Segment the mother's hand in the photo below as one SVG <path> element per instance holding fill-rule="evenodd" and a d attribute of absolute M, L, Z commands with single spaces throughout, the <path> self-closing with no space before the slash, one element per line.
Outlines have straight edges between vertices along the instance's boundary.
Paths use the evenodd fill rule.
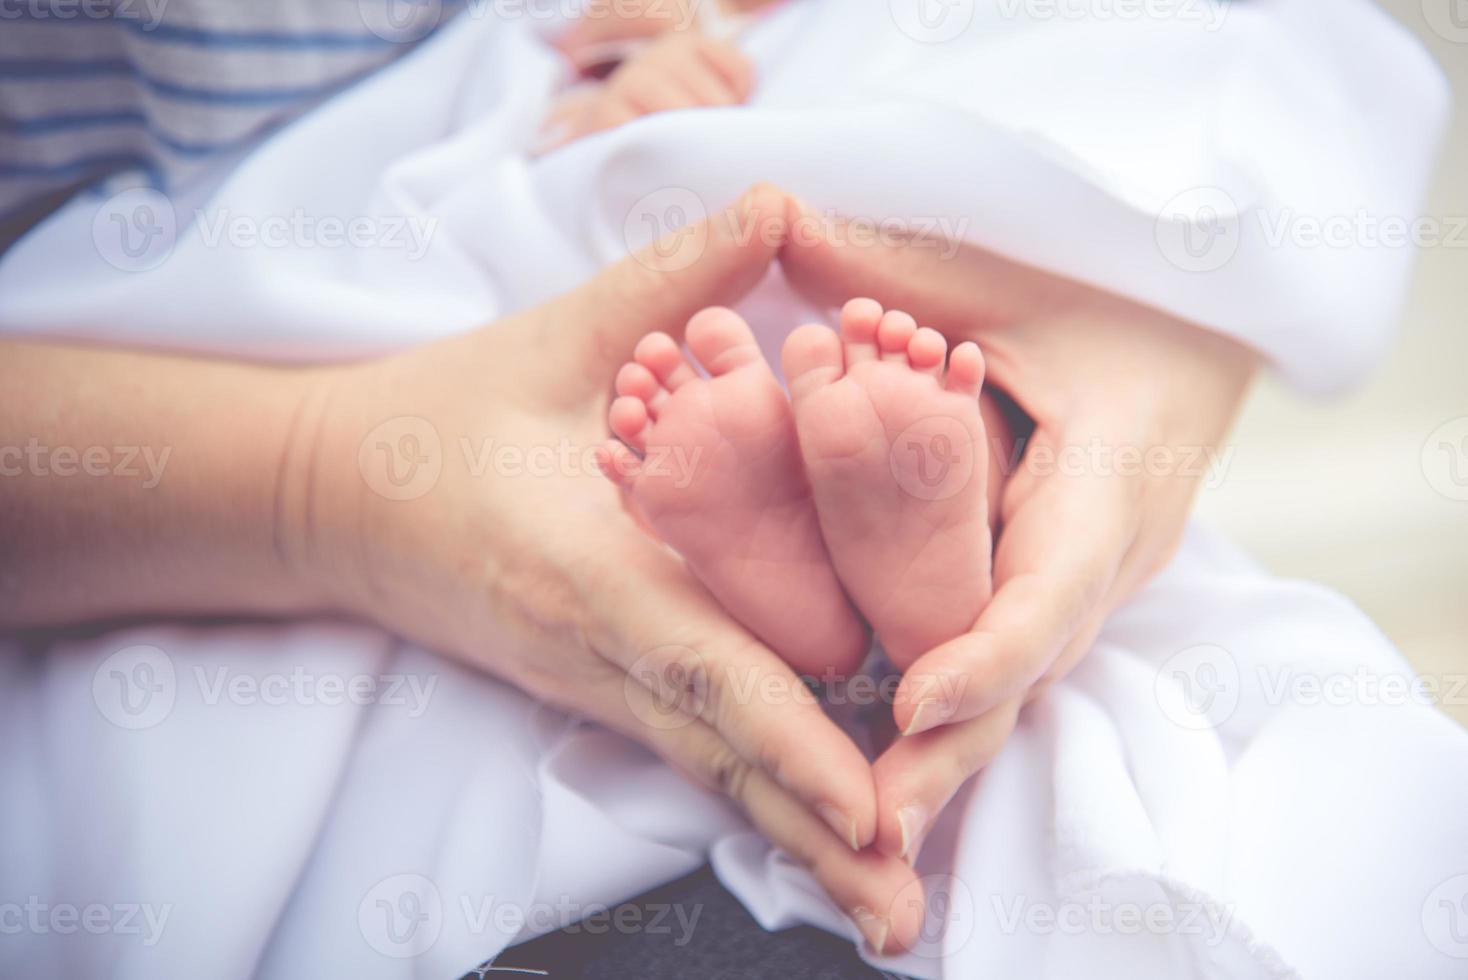
<path fill-rule="evenodd" d="M 922 656 L 907 672 L 896 696 L 895 722 L 904 733 L 875 764 L 879 803 L 878 849 L 890 855 L 911 855 L 937 813 L 966 780 L 989 762 L 1010 732 L 1022 703 L 1073 667 L 1091 646 L 1107 615 L 1166 564 L 1179 542 L 1197 487 L 1210 470 L 1256 366 L 1256 356 L 1241 344 L 1117 297 L 966 246 L 955 254 L 916 242 L 903 246 L 851 244 L 853 236 L 813 236 L 809 219 L 785 247 L 781 260 L 788 278 L 811 297 L 832 306 L 854 295 L 870 295 L 889 308 L 901 308 L 953 338 L 976 339 L 986 355 L 989 383 L 1006 392 L 1035 423 L 1022 458 L 1008 469 L 995 557 L 996 594 L 970 632 Z"/>
<path fill-rule="evenodd" d="M 299 420 L 281 500 L 291 520 L 294 561 L 343 583 L 341 603 L 546 699 L 633 737 L 685 772 L 736 801 L 769 838 L 808 868 L 876 946 L 912 941 L 921 910 L 894 906 L 893 897 L 914 884 L 911 869 L 866 847 L 876 835 L 876 802 L 870 768 L 854 744 L 829 721 L 793 671 L 726 614 L 677 559 L 629 517 L 615 488 L 592 465 L 592 450 L 604 440 L 614 371 L 648 330 L 679 334 L 691 313 L 706 305 L 734 301 L 757 281 L 779 250 L 778 234 L 750 233 L 750 220 L 780 222 L 786 198 L 771 189 L 755 189 L 727 213 L 610 268 L 582 289 L 486 328 L 367 365 L 328 370 Z"/>

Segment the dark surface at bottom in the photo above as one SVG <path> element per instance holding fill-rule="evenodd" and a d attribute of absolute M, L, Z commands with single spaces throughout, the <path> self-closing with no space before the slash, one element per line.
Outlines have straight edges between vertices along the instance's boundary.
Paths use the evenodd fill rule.
<path fill-rule="evenodd" d="M 696 872 L 568 928 L 508 949 L 493 961 L 466 976 L 493 979 L 540 975 L 554 980 L 874 980 L 888 976 L 862 963 L 850 942 L 809 926 L 772 933 L 765 932 L 706 867 Z"/>

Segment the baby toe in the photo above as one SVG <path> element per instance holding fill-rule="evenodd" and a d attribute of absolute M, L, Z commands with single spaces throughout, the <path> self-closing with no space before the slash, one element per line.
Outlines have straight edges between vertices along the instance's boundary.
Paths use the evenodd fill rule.
<path fill-rule="evenodd" d="M 650 419 L 646 404 L 640 399 L 629 396 L 620 396 L 613 401 L 609 410 L 609 424 L 612 432 L 628 446 L 640 453 L 645 452 L 647 433 L 650 426 Z"/>
<path fill-rule="evenodd" d="M 655 420 L 668 397 L 668 392 L 649 369 L 639 363 L 631 362 L 626 364 L 619 370 L 615 383 L 615 391 L 618 396 L 632 397 L 643 401 L 647 406 L 649 415 Z"/>
<path fill-rule="evenodd" d="M 923 327 L 915 330 L 908 343 L 906 353 L 909 363 L 915 371 L 937 378 L 941 375 L 944 361 L 947 351 L 947 343 L 942 334 L 930 327 Z"/>
<path fill-rule="evenodd" d="M 813 391 L 839 379 L 844 373 L 843 350 L 839 335 L 821 324 L 808 324 L 797 329 L 788 336 L 782 348 L 782 366 L 792 397 L 798 400 Z"/>
<path fill-rule="evenodd" d="M 877 342 L 878 329 L 883 317 L 883 308 L 875 300 L 864 298 L 849 300 L 842 309 L 840 321 L 841 340 L 844 348 L 846 366 L 877 360 L 879 352 Z"/>
<path fill-rule="evenodd" d="M 981 390 L 985 367 L 983 357 L 978 345 L 970 341 L 966 341 L 955 347 L 949 359 L 948 370 L 945 386 L 948 390 L 957 392 L 970 397 L 977 397 Z"/>
<path fill-rule="evenodd" d="M 907 348 L 918 327 L 915 321 L 908 313 L 891 309 L 884 314 L 878 324 L 876 338 L 881 360 L 895 363 L 908 364 Z"/>
<path fill-rule="evenodd" d="M 656 332 L 643 337 L 634 350 L 634 361 L 647 369 L 670 391 L 675 391 L 684 384 L 697 378 L 697 372 L 687 362 L 677 342 L 666 333 Z"/>

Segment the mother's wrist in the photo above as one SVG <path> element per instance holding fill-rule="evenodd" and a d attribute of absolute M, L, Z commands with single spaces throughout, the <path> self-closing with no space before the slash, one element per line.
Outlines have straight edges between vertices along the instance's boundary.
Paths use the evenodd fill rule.
<path fill-rule="evenodd" d="M 303 369 L 286 373 L 281 380 L 293 405 L 288 426 L 279 436 L 278 462 L 273 477 L 274 510 L 271 533 L 281 579 L 300 599 L 301 605 L 327 611 L 359 614 L 366 603 L 361 551 L 356 540 L 360 520 L 362 480 L 357 464 L 357 448 L 364 436 L 356 434 L 363 413 L 355 379 L 364 368 L 348 366 Z"/>
<path fill-rule="evenodd" d="M 455 401 L 448 379 L 426 387 L 420 384 L 422 348 L 384 359 L 303 371 L 296 381 L 297 412 L 283 447 L 277 480 L 278 526 L 283 574 L 319 608 L 350 615 L 447 650 L 463 645 L 452 614 L 461 584 L 451 575 L 447 581 L 438 548 L 446 541 L 460 541 L 471 522 L 463 501 L 454 497 L 453 426 L 444 413 Z"/>

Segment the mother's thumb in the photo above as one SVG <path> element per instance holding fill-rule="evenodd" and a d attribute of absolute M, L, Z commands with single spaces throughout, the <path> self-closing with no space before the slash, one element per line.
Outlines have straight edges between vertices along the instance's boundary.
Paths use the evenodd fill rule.
<path fill-rule="evenodd" d="M 599 353 L 613 364 L 628 357 L 637 340 L 650 331 L 660 330 L 679 337 L 689 317 L 704 307 L 737 303 L 763 276 L 782 247 L 799 207 L 793 198 L 771 185 L 757 184 L 729 206 L 671 232 L 649 246 L 607 267 L 589 282 L 557 300 L 558 313 L 566 322 L 594 324 L 602 341 Z"/>

